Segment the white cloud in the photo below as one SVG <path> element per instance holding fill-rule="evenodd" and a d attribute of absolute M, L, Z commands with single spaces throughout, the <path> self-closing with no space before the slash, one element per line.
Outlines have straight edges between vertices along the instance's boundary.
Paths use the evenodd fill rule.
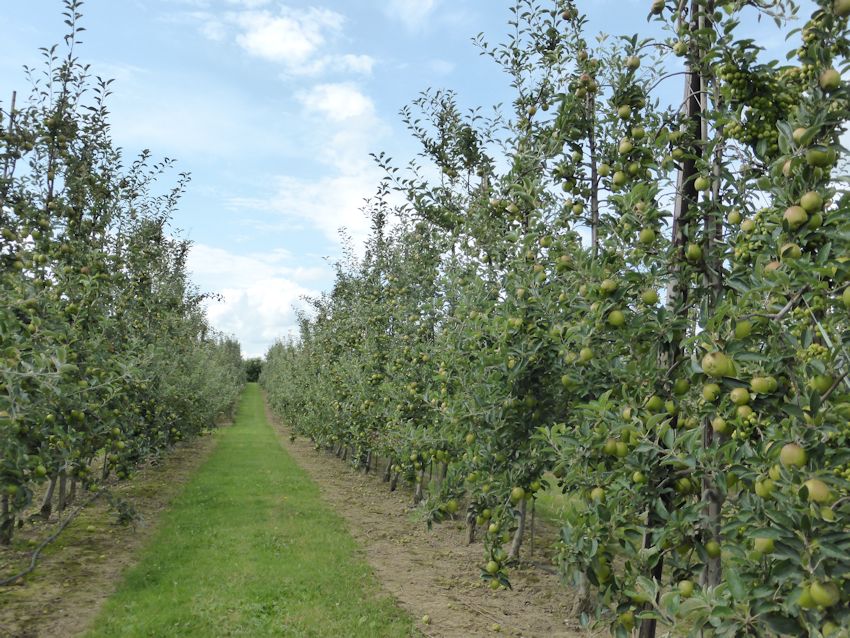
<path fill-rule="evenodd" d="M 372 57 L 367 55 L 344 54 L 343 55 L 330 58 L 330 64 L 340 71 L 350 71 L 366 75 L 370 75 L 377 61 Z"/>
<path fill-rule="evenodd" d="M 376 62 L 374 58 L 364 54 L 344 53 L 334 50 L 343 33 L 345 17 L 336 11 L 320 8 L 298 9 L 282 4 L 275 11 L 265 7 L 270 4 L 267 0 L 228 0 L 229 9 L 218 7 L 211 0 L 200 0 L 192 3 L 193 10 L 171 18 L 197 24 L 200 32 L 205 38 L 217 42 L 232 40 L 249 55 L 281 66 L 287 76 L 309 76 L 329 72 L 352 73 L 370 75 Z"/>
<path fill-rule="evenodd" d="M 366 96 L 354 85 L 350 83 L 340 83 L 338 84 L 321 84 L 298 94 L 299 101 L 312 113 L 318 112 L 334 122 L 343 122 L 354 119 L 364 119 L 373 120 L 375 116 L 375 107 L 371 99 Z"/>
<path fill-rule="evenodd" d="M 369 220 L 361 211 L 367 198 L 373 195 L 381 177 L 379 169 L 361 165 L 356 173 L 329 176 L 314 180 L 301 179 L 288 176 L 280 176 L 275 179 L 274 193 L 262 198 L 233 198 L 228 203 L 233 209 L 272 212 L 282 220 L 281 227 L 292 228 L 293 224 L 304 223 L 323 233 L 328 240 L 335 243 L 339 240 L 339 229 L 344 228 L 358 246 L 367 238 L 369 230 Z"/>
<path fill-rule="evenodd" d="M 304 66 L 313 58 L 326 42 L 328 35 L 341 30 L 344 20 L 342 15 L 329 10 L 312 8 L 305 12 L 298 12 L 283 6 L 277 15 L 267 11 L 251 11 L 238 14 L 234 20 L 241 30 L 235 39 L 241 47 L 254 56 L 283 64 L 292 69 Z"/>
<path fill-rule="evenodd" d="M 437 7 L 439 0 L 390 0 L 385 6 L 386 11 L 390 16 L 400 20 L 410 29 L 419 29 L 423 27 L 429 17 Z"/>
<path fill-rule="evenodd" d="M 207 314 L 212 324 L 220 331 L 236 336 L 242 345 L 244 356 L 262 356 L 269 345 L 278 338 L 297 334 L 296 308 L 305 308 L 302 297 L 318 295 L 317 291 L 307 287 L 306 282 L 317 281 L 329 275 L 329 268 L 306 268 L 285 266 L 291 257 L 285 253 L 273 252 L 267 255 L 237 255 L 222 249 L 196 243 L 190 251 L 188 267 L 201 291 L 221 294 L 223 301 L 209 300 L 207 304 Z"/>

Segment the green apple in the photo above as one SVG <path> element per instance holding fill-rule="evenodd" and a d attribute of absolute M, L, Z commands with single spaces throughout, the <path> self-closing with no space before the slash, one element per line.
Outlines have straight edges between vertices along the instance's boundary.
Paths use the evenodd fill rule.
<path fill-rule="evenodd" d="M 816 606 L 816 604 L 811 594 L 811 590 L 810 586 L 803 586 L 800 595 L 798 599 L 798 604 L 801 608 L 806 609 L 810 609 Z"/>
<path fill-rule="evenodd" d="M 701 363 L 704 373 L 708 376 L 714 378 L 730 377 L 735 375 L 735 367 L 733 361 L 724 353 L 718 351 L 714 351 L 706 354 L 702 359 Z"/>
<path fill-rule="evenodd" d="M 775 391 L 778 384 L 776 379 L 770 375 L 765 377 L 753 377 L 751 381 L 750 386 L 754 393 L 761 394 L 769 394 Z"/>
<path fill-rule="evenodd" d="M 807 213 L 814 213 L 823 209 L 824 202 L 823 198 L 817 191 L 810 191 L 801 196 L 800 205 Z"/>
<path fill-rule="evenodd" d="M 795 205 L 787 208 L 783 215 L 783 218 L 792 230 L 796 230 L 805 224 L 808 220 L 808 215 L 806 211 L 803 207 Z"/>
<path fill-rule="evenodd" d="M 654 413 L 658 413 L 665 409 L 665 403 L 663 399 L 657 395 L 652 395 L 648 400 L 646 404 L 646 409 Z"/>
<path fill-rule="evenodd" d="M 640 230 L 639 237 L 639 242 L 646 245 L 651 244 L 655 241 L 656 237 L 656 233 L 654 229 L 649 227 L 646 227 Z"/>
<path fill-rule="evenodd" d="M 820 75 L 819 80 L 819 84 L 822 89 L 827 92 L 831 92 L 839 88 L 841 81 L 841 77 L 838 71 L 831 68 L 823 71 Z"/>
<path fill-rule="evenodd" d="M 801 247 L 797 244 L 792 242 L 788 242 L 780 248 L 780 255 L 783 260 L 791 259 L 792 260 L 799 259 L 802 255 L 802 251 Z"/>
<path fill-rule="evenodd" d="M 684 598 L 688 598 L 692 596 L 695 588 L 693 581 L 689 580 L 681 580 L 678 584 L 678 588 L 680 595 Z"/>
<path fill-rule="evenodd" d="M 601 282 L 600 287 L 600 291 L 605 295 L 610 295 L 617 291 L 619 285 L 617 281 L 610 278 L 606 278 Z"/>
<path fill-rule="evenodd" d="M 775 488 L 775 482 L 770 478 L 762 480 L 757 480 L 754 486 L 754 490 L 757 496 L 761 498 L 769 498 Z"/>
<path fill-rule="evenodd" d="M 752 332 L 753 326 L 752 322 L 748 320 L 737 321 L 735 325 L 734 332 L 736 339 L 744 339 L 750 336 Z"/>
<path fill-rule="evenodd" d="M 822 395 L 826 393 L 832 386 L 834 381 L 832 376 L 828 375 L 816 375 L 810 379 L 808 384 L 810 388 Z"/>
<path fill-rule="evenodd" d="M 721 389 L 719 385 L 714 383 L 710 383 L 703 386 L 702 395 L 705 401 L 710 402 L 714 402 L 719 396 Z"/>
<path fill-rule="evenodd" d="M 649 289 L 651 290 L 646 290 L 641 293 L 641 300 L 644 304 L 648 305 L 653 306 L 657 304 L 659 300 L 659 296 L 657 291 L 653 289 Z M 847 289 L 850 290 L 850 288 Z"/>
<path fill-rule="evenodd" d="M 622 311 L 614 309 L 610 312 L 607 320 L 609 325 L 613 327 L 622 327 L 625 323 L 625 315 Z"/>
<path fill-rule="evenodd" d="M 712 429 L 716 432 L 722 434 L 728 433 L 730 429 L 727 420 L 720 416 L 716 416 L 711 422 Z"/>
<path fill-rule="evenodd" d="M 814 478 L 806 481 L 804 483 L 808 493 L 808 500 L 817 503 L 823 503 L 828 502 L 831 498 L 831 491 L 827 484 L 819 479 Z"/>
<path fill-rule="evenodd" d="M 625 185 L 628 181 L 628 177 L 626 173 L 622 171 L 616 171 L 612 178 L 612 184 L 616 187 L 621 187 Z"/>
<path fill-rule="evenodd" d="M 834 149 L 820 145 L 808 149 L 806 152 L 806 161 L 811 167 L 826 168 L 831 167 L 834 163 L 836 159 L 836 153 Z"/>
<path fill-rule="evenodd" d="M 689 243 L 686 248 L 685 255 L 687 260 L 692 262 L 696 262 L 702 259 L 703 255 L 703 251 L 701 246 L 695 243 Z"/>
<path fill-rule="evenodd" d="M 836 605 L 840 599 L 840 591 L 838 587 L 834 582 L 828 581 L 817 582 L 811 583 L 810 592 L 813 602 L 821 607 L 830 607 Z"/>
<path fill-rule="evenodd" d="M 512 488 L 510 496 L 511 502 L 515 504 L 520 502 L 525 496 L 525 491 L 521 486 L 516 486 Z"/>
<path fill-rule="evenodd" d="M 706 191 L 710 188 L 710 181 L 707 177 L 703 176 L 698 176 L 694 182 L 694 189 L 701 192 Z"/>
<path fill-rule="evenodd" d="M 721 554 L 721 547 L 718 541 L 714 540 L 710 540 L 705 544 L 705 548 L 707 555 L 711 558 L 718 558 Z"/>
<path fill-rule="evenodd" d="M 740 406 L 748 404 L 750 400 L 750 396 L 748 390 L 745 388 L 738 387 L 740 388 L 734 388 L 730 393 L 730 398 L 733 404 Z"/>
<path fill-rule="evenodd" d="M 805 449 L 795 443 L 788 443 L 782 447 L 779 458 L 782 465 L 786 467 L 796 467 L 801 468 L 806 464 L 807 456 Z"/>
<path fill-rule="evenodd" d="M 736 416 L 740 419 L 745 419 L 753 414 L 753 409 L 749 405 L 743 404 L 745 405 L 738 405 L 736 409 Z"/>
<path fill-rule="evenodd" d="M 833 4 L 833 11 L 836 16 L 841 17 L 845 17 L 850 14 L 850 0 L 835 0 Z"/>
<path fill-rule="evenodd" d="M 774 539 L 770 538 L 760 537 L 756 537 L 754 540 L 754 549 L 761 554 L 769 554 L 773 552 L 775 547 Z"/>

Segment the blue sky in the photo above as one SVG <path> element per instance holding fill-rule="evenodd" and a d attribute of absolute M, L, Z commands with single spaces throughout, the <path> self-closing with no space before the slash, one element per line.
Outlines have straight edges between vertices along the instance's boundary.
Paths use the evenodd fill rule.
<path fill-rule="evenodd" d="M 178 168 L 192 172 L 193 179 L 174 222 L 195 243 L 189 266 L 201 290 L 223 294 L 224 301 L 210 305 L 209 314 L 216 327 L 239 337 L 246 355 L 260 356 L 275 339 L 295 331 L 293 306 L 300 296 L 329 288 L 333 278 L 326 258 L 340 255 L 337 228 L 344 225 L 357 240 L 364 237 L 367 223 L 358 210 L 364 198 L 372 194 L 381 176 L 367 154 L 384 150 L 403 165 L 418 151 L 397 113 L 427 87 L 456 89 L 463 106 L 486 106 L 511 100 L 507 79 L 470 42 L 479 31 L 498 41 L 505 32 L 510 0 L 174 0 L 88 0 L 83 7 L 85 32 L 80 55 L 98 75 L 116 78 L 111 104 L 114 140 L 131 156 L 143 148 L 179 160 Z M 31 0 L 6 3 L 0 28 L 0 98 L 5 104 L 12 90 L 27 91 L 21 65 L 38 65 L 38 48 L 60 41 L 64 31 L 60 0 Z M 586 0 L 579 5 L 590 16 L 592 30 L 619 34 L 646 33 L 648 1 Z"/>

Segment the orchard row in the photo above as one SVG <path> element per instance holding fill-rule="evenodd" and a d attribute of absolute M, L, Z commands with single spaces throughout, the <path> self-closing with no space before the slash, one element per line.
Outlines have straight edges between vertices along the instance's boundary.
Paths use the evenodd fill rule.
<path fill-rule="evenodd" d="M 846 154 L 840 143 L 850 112 L 843 72 L 848 51 L 848 1 L 820 0 L 797 32 L 788 24 L 799 8 L 791 1 L 655 0 L 649 9 L 652 37 L 594 38 L 574 3 L 518 0 L 512 8 L 509 39 L 495 47 L 479 37 L 480 50 L 504 68 L 516 92 L 513 116 L 462 112 L 453 93 L 428 91 L 402 116 L 423 147 L 405 172 L 378 156 L 388 176 L 367 208 L 373 229 L 363 259 L 352 256 L 339 264 L 335 286 L 302 317 L 300 339 L 271 348 L 262 377 L 274 409 L 319 445 L 344 450 L 365 467 L 372 455 L 392 459 L 387 479 L 409 481 L 432 521 L 454 516 L 463 505 L 472 531 L 482 529 L 487 545 L 481 575 L 497 589 L 509 585 L 509 566 L 518 558 L 529 501 L 542 489 L 564 491 L 571 505 L 560 525 L 559 561 L 565 576 L 583 592 L 579 614 L 609 626 L 616 636 L 652 637 L 663 627 L 681 635 L 748 636 L 846 636 L 850 621 L 850 399 L 847 376 L 850 335 L 850 203 L 842 182 Z M 788 38 L 788 56 L 775 61 L 757 45 L 751 25 L 759 25 L 758 42 Z M 435 165 L 442 178 L 427 180 Z"/>
<path fill-rule="evenodd" d="M 175 187 L 160 191 L 156 180 L 171 168 L 170 161 L 152 165 L 147 154 L 128 165 L 110 140 L 107 105 L 110 83 L 90 78 L 88 70 L 75 56 L 80 2 L 67 0 L 65 16 L 70 29 L 66 54 L 60 55 L 55 47 L 44 52 L 44 75 L 32 74 L 33 84 L 29 99 L 14 98 L 3 107 L 0 123 L 0 457 L 0 544 L 10 543 L 15 529 L 33 509 L 47 519 L 57 506 L 60 511 L 83 489 L 92 488 L 113 474 L 126 479 L 137 464 L 212 425 L 234 405 L 244 378 L 239 344 L 216 335 L 209 329 L 202 306 L 203 298 L 191 285 L 186 272 L 187 242 L 173 237 L 168 222 L 188 178 L 182 174 Z"/>

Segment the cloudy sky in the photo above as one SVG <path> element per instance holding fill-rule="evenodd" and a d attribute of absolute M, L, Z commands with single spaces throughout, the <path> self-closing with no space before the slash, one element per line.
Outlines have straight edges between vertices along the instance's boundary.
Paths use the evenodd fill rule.
<path fill-rule="evenodd" d="M 328 260 L 340 255 L 339 227 L 361 240 L 368 225 L 358 210 L 381 178 L 368 153 L 385 151 L 402 165 L 418 151 L 397 113 L 427 87 L 456 89 L 462 106 L 486 106 L 511 100 L 507 79 L 470 42 L 480 32 L 497 41 L 505 34 L 511 0 L 87 0 L 83 6 L 85 32 L 80 55 L 98 75 L 115 78 L 112 109 L 114 138 L 130 155 L 148 147 L 155 155 L 175 158 L 194 177 L 174 224 L 195 243 L 190 263 L 196 283 L 205 291 L 221 293 L 223 301 L 210 305 L 209 314 L 216 328 L 239 337 L 247 356 L 260 356 L 275 339 L 295 331 L 293 307 L 301 297 L 329 288 L 333 275 Z M 0 99 L 5 105 L 12 90 L 27 91 L 22 65 L 38 65 L 40 47 L 62 41 L 61 0 L 28 0 L 4 3 L 0 34 Z M 595 31 L 621 33 L 646 32 L 649 0 L 583 0 Z"/>

